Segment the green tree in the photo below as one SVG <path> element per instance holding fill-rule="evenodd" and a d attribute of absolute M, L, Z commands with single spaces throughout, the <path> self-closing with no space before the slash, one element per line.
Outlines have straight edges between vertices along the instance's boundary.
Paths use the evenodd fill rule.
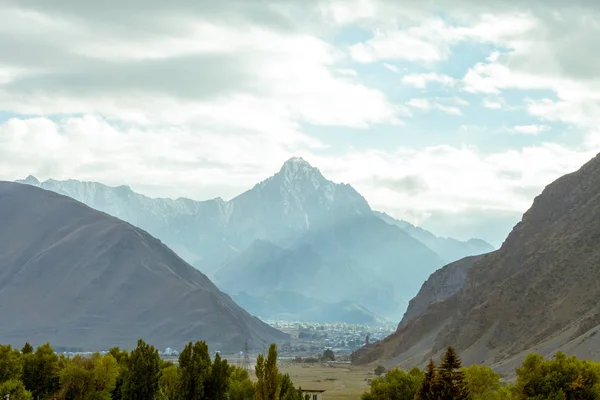
<path fill-rule="evenodd" d="M 423 377 L 414 399 L 417 400 L 435 400 L 434 387 L 436 379 L 436 368 L 434 363 L 432 359 L 430 359 Z"/>
<path fill-rule="evenodd" d="M 46 400 L 59 390 L 59 367 L 58 363 L 59 359 L 52 348 L 48 343 L 38 347 L 34 353 L 31 352 L 23 354 L 23 370 L 22 381 L 28 391 L 30 391 L 34 399 Z"/>
<path fill-rule="evenodd" d="M 122 393 L 123 383 L 128 370 L 129 355 L 126 350 L 122 350 L 118 347 L 114 347 L 109 350 L 109 353 L 114 357 L 117 362 L 118 366 L 118 374 L 114 388 L 111 392 L 111 400 L 122 400 Z"/>
<path fill-rule="evenodd" d="M 13 349 L 11 345 L 0 345 L 0 383 L 2 383 L 11 380 L 20 380 L 22 373 L 22 366 L 21 353 L 17 349 Z"/>
<path fill-rule="evenodd" d="M 64 399 L 81 400 L 111 400 L 111 392 L 114 388 L 118 374 L 118 365 L 113 356 L 109 354 L 101 356 L 97 353 L 88 358 L 85 358 L 78 355 L 70 360 L 66 360 L 64 368 L 60 371 L 60 397 Z"/>
<path fill-rule="evenodd" d="M 495 372 L 488 366 L 475 364 L 469 367 L 463 368 L 465 384 L 471 400 L 486 400 L 496 397 L 496 395 L 501 389 L 500 374 Z"/>
<path fill-rule="evenodd" d="M 178 398 L 179 390 L 180 378 L 178 369 L 175 365 L 171 364 L 163 368 L 161 372 L 161 376 L 159 381 L 160 387 L 160 392 L 163 399 L 168 400 L 175 400 Z"/>
<path fill-rule="evenodd" d="M 365 393 L 361 396 L 361 400 L 413 400 L 423 379 L 423 372 L 418 368 L 414 368 L 407 372 L 396 368 L 386 373 L 385 377 L 375 378 L 371 382 L 370 392 Z"/>
<path fill-rule="evenodd" d="M 262 353 L 257 357 L 256 372 L 257 381 L 256 384 L 256 400 L 278 400 L 281 388 L 280 383 L 279 372 L 277 366 L 277 346 L 273 342 L 270 346 L 266 361 Z"/>
<path fill-rule="evenodd" d="M 11 379 L 4 382 L 0 384 L 0 399 L 5 399 L 9 395 L 10 400 L 32 400 L 33 398 L 31 394 L 25 387 L 21 381 L 15 379 Z"/>
<path fill-rule="evenodd" d="M 464 373 L 461 368 L 461 362 L 460 358 L 452 346 L 449 346 L 446 351 L 441 363 L 438 368 L 436 374 L 436 379 L 434 383 L 434 392 L 437 398 L 441 400 L 459 400 L 468 399 L 468 394 L 464 379 Z"/>
<path fill-rule="evenodd" d="M 207 344 L 203 341 L 194 343 L 190 342 L 186 345 L 179 357 L 180 379 L 180 395 L 183 400 L 198 400 L 207 398 L 206 387 L 211 376 L 211 369 L 212 365 Z"/>
<path fill-rule="evenodd" d="M 380 365 L 378 365 L 375 369 L 374 371 L 375 375 L 379 377 L 383 375 L 386 371 L 386 368 L 384 366 Z"/>
<path fill-rule="evenodd" d="M 538 354 L 531 354 L 526 357 L 521 367 L 516 370 L 517 380 L 514 390 L 515 399 L 520 400 L 524 399 L 575 400 L 600 399 L 600 364 L 585 360 L 578 360 L 575 356 L 567 357 L 564 353 L 558 352 L 552 360 L 546 360 Z"/>
<path fill-rule="evenodd" d="M 121 396 L 123 400 L 146 400 L 153 399 L 158 391 L 158 384 L 160 368 L 160 359 L 157 349 L 153 346 L 147 344 L 139 338 L 136 349 L 131 352 L 128 362 L 128 371 L 124 377 Z"/>
<path fill-rule="evenodd" d="M 226 400 L 229 387 L 229 381 L 230 369 L 227 360 L 221 359 L 220 354 L 216 353 L 208 382 L 205 398 L 213 400 Z"/>
<path fill-rule="evenodd" d="M 26 342 L 21 351 L 22 354 L 30 354 L 34 352 L 34 349 L 32 345 L 28 342 Z"/>
<path fill-rule="evenodd" d="M 330 349 L 326 349 L 323 353 L 321 360 L 325 362 L 330 361 L 335 361 L 335 356 L 333 350 Z"/>
<path fill-rule="evenodd" d="M 253 400 L 256 398 L 256 394 L 254 386 L 247 371 L 245 369 L 237 368 L 234 366 L 230 366 L 230 372 L 228 396 L 229 400 Z"/>

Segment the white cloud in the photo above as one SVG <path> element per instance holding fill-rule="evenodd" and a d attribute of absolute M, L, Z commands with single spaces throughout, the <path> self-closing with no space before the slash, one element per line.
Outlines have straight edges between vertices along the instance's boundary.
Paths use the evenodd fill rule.
<path fill-rule="evenodd" d="M 395 73 L 399 73 L 400 71 L 400 69 L 396 66 L 388 63 L 384 63 L 384 67 L 391 71 Z"/>
<path fill-rule="evenodd" d="M 457 80 L 447 75 L 435 73 L 431 72 L 431 73 L 414 74 L 410 74 L 403 76 L 402 81 L 403 84 L 412 86 L 418 88 L 424 89 L 429 83 L 438 83 L 444 86 L 453 86 Z"/>
<path fill-rule="evenodd" d="M 414 98 L 407 101 L 405 104 L 413 108 L 423 110 L 428 110 L 437 109 L 442 111 L 448 114 L 455 115 L 462 115 L 461 110 L 455 106 L 445 105 L 438 102 L 432 102 L 427 99 L 423 98 Z"/>
<path fill-rule="evenodd" d="M 546 125 L 542 125 L 531 124 L 527 125 L 517 125 L 512 128 L 512 132 L 527 135 L 537 135 L 543 132 L 550 130 L 550 127 Z"/>
<path fill-rule="evenodd" d="M 502 107 L 502 103 L 499 101 L 492 100 L 488 99 L 484 99 L 482 104 L 485 108 L 492 109 L 501 109 Z"/>

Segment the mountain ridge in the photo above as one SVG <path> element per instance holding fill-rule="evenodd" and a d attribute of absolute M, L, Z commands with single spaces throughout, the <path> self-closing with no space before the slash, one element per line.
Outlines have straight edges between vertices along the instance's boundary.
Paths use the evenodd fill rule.
<path fill-rule="evenodd" d="M 79 181 L 72 179 L 62 181 L 51 179 L 41 182 L 32 175 L 16 182 L 37 186 L 69 196 L 90 206 L 139 226 L 165 241 L 172 248 L 183 255 L 186 260 L 211 275 L 228 257 L 213 256 L 215 252 L 233 256 L 223 244 L 223 240 L 230 241 L 234 248 L 245 248 L 256 239 L 264 239 L 285 247 L 305 230 L 332 223 L 349 216 L 374 214 L 390 224 L 398 226 L 439 254 L 444 261 L 449 262 L 474 253 L 478 254 L 494 250 L 486 241 L 475 246 L 450 238 L 440 238 L 405 221 L 399 221 L 386 214 L 371 210 L 366 200 L 350 184 L 329 182 L 319 170 L 300 157 L 295 157 L 286 161 L 277 173 L 255 185 L 250 189 L 227 201 L 219 197 L 200 201 L 182 197 L 175 199 L 161 197 L 152 198 L 136 192 L 126 185 L 114 187 L 91 181 Z M 278 215 L 288 219 L 293 206 L 298 204 L 292 219 L 294 228 L 287 231 L 266 224 L 252 233 L 251 222 L 237 221 L 238 228 L 230 228 L 230 220 L 241 213 L 258 210 L 258 214 Z M 273 184 L 270 195 L 283 200 L 284 207 L 261 206 L 265 193 Z M 322 211 L 311 213 L 304 210 L 303 200 L 317 207 L 341 209 L 328 216 Z M 299 187 L 309 188 L 313 199 L 303 199 L 295 190 Z M 444 250 L 442 244 L 431 245 L 435 242 L 451 242 L 450 247 L 455 246 L 457 250 Z M 239 237 L 250 235 L 248 241 Z M 336 202 L 336 193 L 342 200 Z M 255 208 L 252 200 L 260 205 Z M 253 211 L 253 220 L 258 218 Z"/>
<path fill-rule="evenodd" d="M 406 366 L 423 364 L 428 357 L 437 357 L 446 345 L 454 345 L 467 364 L 485 362 L 500 370 L 511 371 L 527 353 L 535 352 L 547 356 L 558 350 L 586 358 L 600 359 L 600 340 L 596 334 L 600 329 L 600 307 L 597 302 L 600 292 L 600 282 L 595 278 L 600 260 L 600 222 L 596 217 L 600 211 L 600 195 L 596 190 L 600 185 L 600 154 L 575 172 L 566 175 L 547 185 L 509 235 L 500 249 L 476 260 L 466 274 L 466 280 L 462 289 L 444 300 L 432 303 L 421 313 L 377 345 L 361 350 L 354 358 L 359 362 L 371 362 L 377 360 Z"/>
<path fill-rule="evenodd" d="M 0 231 L 0 305 L 0 334 L 8 343 L 20 344 L 24 339 L 39 344 L 49 340 L 58 345 L 96 350 L 115 345 L 132 347 L 141 335 L 159 346 L 179 348 L 187 341 L 201 339 L 223 349 L 236 350 L 247 338 L 256 349 L 273 341 L 285 339 L 286 335 L 265 324 L 242 309 L 227 295 L 223 293 L 203 274 L 186 263 L 161 242 L 137 227 L 89 207 L 68 197 L 35 187 L 0 181 L 0 219 L 4 222 Z"/>

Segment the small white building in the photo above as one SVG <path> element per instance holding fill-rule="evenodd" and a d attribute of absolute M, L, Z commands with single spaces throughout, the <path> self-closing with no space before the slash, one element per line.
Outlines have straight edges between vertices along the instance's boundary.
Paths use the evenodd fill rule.
<path fill-rule="evenodd" d="M 316 389 L 302 389 L 302 391 L 304 395 L 308 394 L 310 396 L 310 400 L 323 400 L 323 394 L 326 390 Z"/>

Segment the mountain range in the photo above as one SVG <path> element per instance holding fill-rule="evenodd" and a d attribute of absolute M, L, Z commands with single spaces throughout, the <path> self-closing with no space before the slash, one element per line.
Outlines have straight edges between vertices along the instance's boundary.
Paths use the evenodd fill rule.
<path fill-rule="evenodd" d="M 320 171 L 301 158 L 292 158 L 284 163 L 280 171 L 229 201 L 218 198 L 204 201 L 185 199 L 154 199 L 135 193 L 129 186 L 111 187 L 95 182 L 59 181 L 50 179 L 42 183 L 32 176 L 19 182 L 39 187 L 69 196 L 92 207 L 138 226 L 161 240 L 187 261 L 208 275 L 223 290 L 231 294 L 246 293 L 252 296 L 276 296 L 288 291 L 331 305 L 348 301 L 368 310 L 373 314 L 395 319 L 405 310 L 407 303 L 430 273 L 447 263 L 466 256 L 492 251 L 494 247 L 479 239 L 463 242 L 448 238 L 440 238 L 424 230 L 371 209 L 365 198 L 349 185 L 333 183 L 325 178 Z"/>
<path fill-rule="evenodd" d="M 546 187 L 512 231 L 499 250 L 476 258 L 471 258 L 446 266 L 431 276 L 414 299 L 395 333 L 379 343 L 363 348 L 354 355 L 355 362 L 385 362 L 396 365 L 423 365 L 429 357 L 437 358 L 446 346 L 453 345 L 460 353 L 465 363 L 488 363 L 501 372 L 513 371 L 528 353 L 536 352 L 547 357 L 558 350 L 585 358 L 600 359 L 600 304 L 600 281 L 598 277 L 600 262 L 600 192 L 600 156 L 596 156 L 579 170 L 560 178 Z"/>
<path fill-rule="evenodd" d="M 238 351 L 247 339 L 252 348 L 261 348 L 269 343 L 285 340 L 287 335 L 267 325 L 241 308 L 227 295 L 223 293 L 203 274 L 185 262 L 162 243 L 141 229 L 87 206 L 68 197 L 35 187 L 0 181 L 0 313 L 0 336 L 3 342 L 21 346 L 26 340 L 35 345 L 50 341 L 54 346 L 95 350 L 106 349 L 110 346 L 134 347 L 137 339 L 141 337 L 160 347 L 181 348 L 189 340 L 206 340 L 213 349 Z"/>

